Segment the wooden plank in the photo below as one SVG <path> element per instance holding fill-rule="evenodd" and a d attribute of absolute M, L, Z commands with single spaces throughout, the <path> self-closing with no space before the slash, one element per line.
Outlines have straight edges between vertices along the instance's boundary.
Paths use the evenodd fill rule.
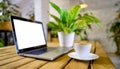
<path fill-rule="evenodd" d="M 96 54 L 99 55 L 99 59 L 95 60 L 92 67 L 94 69 L 115 69 L 115 67 L 111 61 L 106 53 L 103 49 L 100 43 L 98 41 L 96 44 Z"/>
<path fill-rule="evenodd" d="M 69 55 L 66 54 L 62 56 L 54 61 L 52 61 L 39 68 L 40 69 L 61 69 L 65 67 L 68 62 L 69 62 L 71 58 L 67 56 Z"/>
<path fill-rule="evenodd" d="M 46 64 L 48 61 L 41 60 L 38 60 L 31 62 L 17 68 L 18 69 L 37 69 Z M 49 69 L 49 68 L 48 67 L 48 69 Z"/>
<path fill-rule="evenodd" d="M 12 52 L 8 53 L 0 54 L 0 57 L 3 57 L 4 56 L 16 54 L 15 52 Z"/>
<path fill-rule="evenodd" d="M 8 54 L 10 55 L 2 56 L 1 55 L 0 60 L 4 60 L 10 58 L 17 56 L 19 55 L 17 54 Z"/>
<path fill-rule="evenodd" d="M 7 51 L 4 51 L 0 52 L 0 54 L 10 53 L 14 52 L 15 54 L 15 50 L 11 50 Z"/>
<path fill-rule="evenodd" d="M 67 69 L 88 69 L 89 63 L 89 61 L 81 61 L 72 59 L 71 63 L 70 61 L 69 64 L 64 68 Z M 95 49 L 95 42 L 88 42 L 92 44 L 91 53 L 93 53 Z M 89 43 L 85 41 L 83 42 L 80 43 Z"/>
<path fill-rule="evenodd" d="M 4 47 L 0 48 L 0 54 L 11 52 L 15 51 L 15 47 L 13 46 L 9 46 L 11 47 Z"/>
<path fill-rule="evenodd" d="M 6 47 L 0 48 L 1 49 L 0 52 L 0 60 L 3 59 L 7 58 L 12 57 L 13 54 L 13 57 L 16 53 L 15 48 L 15 46 L 11 46 L 9 47 L 10 46 Z M 11 55 L 11 56 L 10 57 L 10 55 Z"/>
<path fill-rule="evenodd" d="M 35 59 L 29 58 L 25 58 L 23 59 L 17 60 L 19 61 L 12 62 L 8 64 L 0 66 L 0 69 L 16 69 L 18 67 L 31 62 L 35 61 Z M 31 68 L 30 67 L 30 69 L 31 69 Z"/>
<path fill-rule="evenodd" d="M 70 63 L 64 68 L 67 69 L 88 69 L 88 67 L 89 61 L 84 62 L 86 61 L 81 61 L 72 59 L 72 61 L 70 61 Z"/>
<path fill-rule="evenodd" d="M 2 50 L 14 48 L 16 47 L 13 45 L 11 46 L 0 47 L 0 51 Z"/>
<path fill-rule="evenodd" d="M 13 57 L 5 60 L 1 60 L 0 62 L 0 66 L 13 62 L 24 58 L 25 57 L 19 56 L 15 56 L 17 57 Z"/>
<path fill-rule="evenodd" d="M 96 46 L 96 42 L 94 41 L 92 41 L 88 42 L 92 44 L 91 53 L 95 53 Z"/>

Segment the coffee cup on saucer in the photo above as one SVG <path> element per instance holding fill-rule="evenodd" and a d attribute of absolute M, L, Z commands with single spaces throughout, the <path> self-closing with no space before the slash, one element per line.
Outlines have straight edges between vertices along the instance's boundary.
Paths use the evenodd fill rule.
<path fill-rule="evenodd" d="M 90 53 L 91 49 L 91 45 L 92 46 L 90 43 L 82 44 L 78 43 L 74 43 L 74 46 L 73 47 L 76 53 L 79 57 L 88 57 Z"/>

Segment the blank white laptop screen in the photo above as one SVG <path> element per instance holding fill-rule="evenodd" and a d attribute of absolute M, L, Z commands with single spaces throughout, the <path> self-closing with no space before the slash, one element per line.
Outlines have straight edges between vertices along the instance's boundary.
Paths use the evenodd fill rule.
<path fill-rule="evenodd" d="M 36 46 L 45 45 L 46 43 L 44 35 L 44 30 L 43 32 L 42 24 L 40 24 L 32 22 L 32 23 L 26 21 L 16 20 L 18 19 L 13 19 L 14 24 L 15 28 L 16 36 L 18 45 L 18 49 L 23 49 L 32 47 Z"/>

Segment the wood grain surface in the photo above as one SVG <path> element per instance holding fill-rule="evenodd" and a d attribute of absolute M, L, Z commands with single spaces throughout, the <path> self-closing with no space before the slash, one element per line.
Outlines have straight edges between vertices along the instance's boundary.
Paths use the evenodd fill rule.
<path fill-rule="evenodd" d="M 73 59 L 68 56 L 68 53 L 63 55 L 55 60 L 53 61 L 49 61 L 43 60 L 32 58 L 20 56 L 21 55 L 16 54 L 15 46 L 11 46 L 0 48 L 0 69 L 115 69 L 114 65 L 113 64 L 102 47 L 102 46 L 99 42 L 95 41 L 82 41 L 78 43 L 92 43 L 91 53 L 95 53 L 95 54 L 99 55 L 99 59 L 88 61 L 82 61 Z M 48 42 L 48 44 L 46 45 L 54 47 L 59 46 L 59 43 L 55 42 L 54 43 Z M 72 52 L 75 50 L 70 51 Z"/>

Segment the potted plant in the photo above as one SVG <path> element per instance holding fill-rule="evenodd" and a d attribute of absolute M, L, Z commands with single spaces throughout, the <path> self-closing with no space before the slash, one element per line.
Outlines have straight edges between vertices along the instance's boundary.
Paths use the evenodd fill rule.
<path fill-rule="evenodd" d="M 107 25 L 108 26 L 109 26 L 108 30 L 113 33 L 111 37 L 113 38 L 116 44 L 117 48 L 116 54 L 119 54 L 120 56 L 120 13 L 119 13 L 117 18 Z"/>
<path fill-rule="evenodd" d="M 76 30 L 86 29 L 90 27 L 87 26 L 93 23 L 98 23 L 100 22 L 99 19 L 98 19 L 91 14 L 87 14 L 81 15 L 79 14 L 81 9 L 80 5 L 77 5 L 73 6 L 68 10 L 60 8 L 59 6 L 52 2 L 50 2 L 50 5 L 59 13 L 59 17 L 54 15 L 50 13 L 50 15 L 53 19 L 54 18 L 55 21 L 53 22 L 54 21 L 49 21 L 48 25 L 48 29 L 55 30 L 55 31 L 59 31 L 58 34 L 59 42 L 61 47 L 62 46 L 71 47 L 73 44 L 74 39 L 75 31 Z"/>
<path fill-rule="evenodd" d="M 8 0 L 4 0 L 0 2 L 0 10 L 1 8 L 0 12 L 1 16 L 0 14 L 0 30 L 6 30 L 11 31 L 12 30 L 9 17 L 10 17 L 10 15 L 14 14 L 18 15 L 19 13 L 20 12 L 16 9 L 14 8 L 20 8 L 16 5 L 14 4 L 10 4 L 12 3 Z"/>
<path fill-rule="evenodd" d="M 58 42 L 58 36 L 56 31 L 51 31 L 51 41 L 54 42 Z"/>

